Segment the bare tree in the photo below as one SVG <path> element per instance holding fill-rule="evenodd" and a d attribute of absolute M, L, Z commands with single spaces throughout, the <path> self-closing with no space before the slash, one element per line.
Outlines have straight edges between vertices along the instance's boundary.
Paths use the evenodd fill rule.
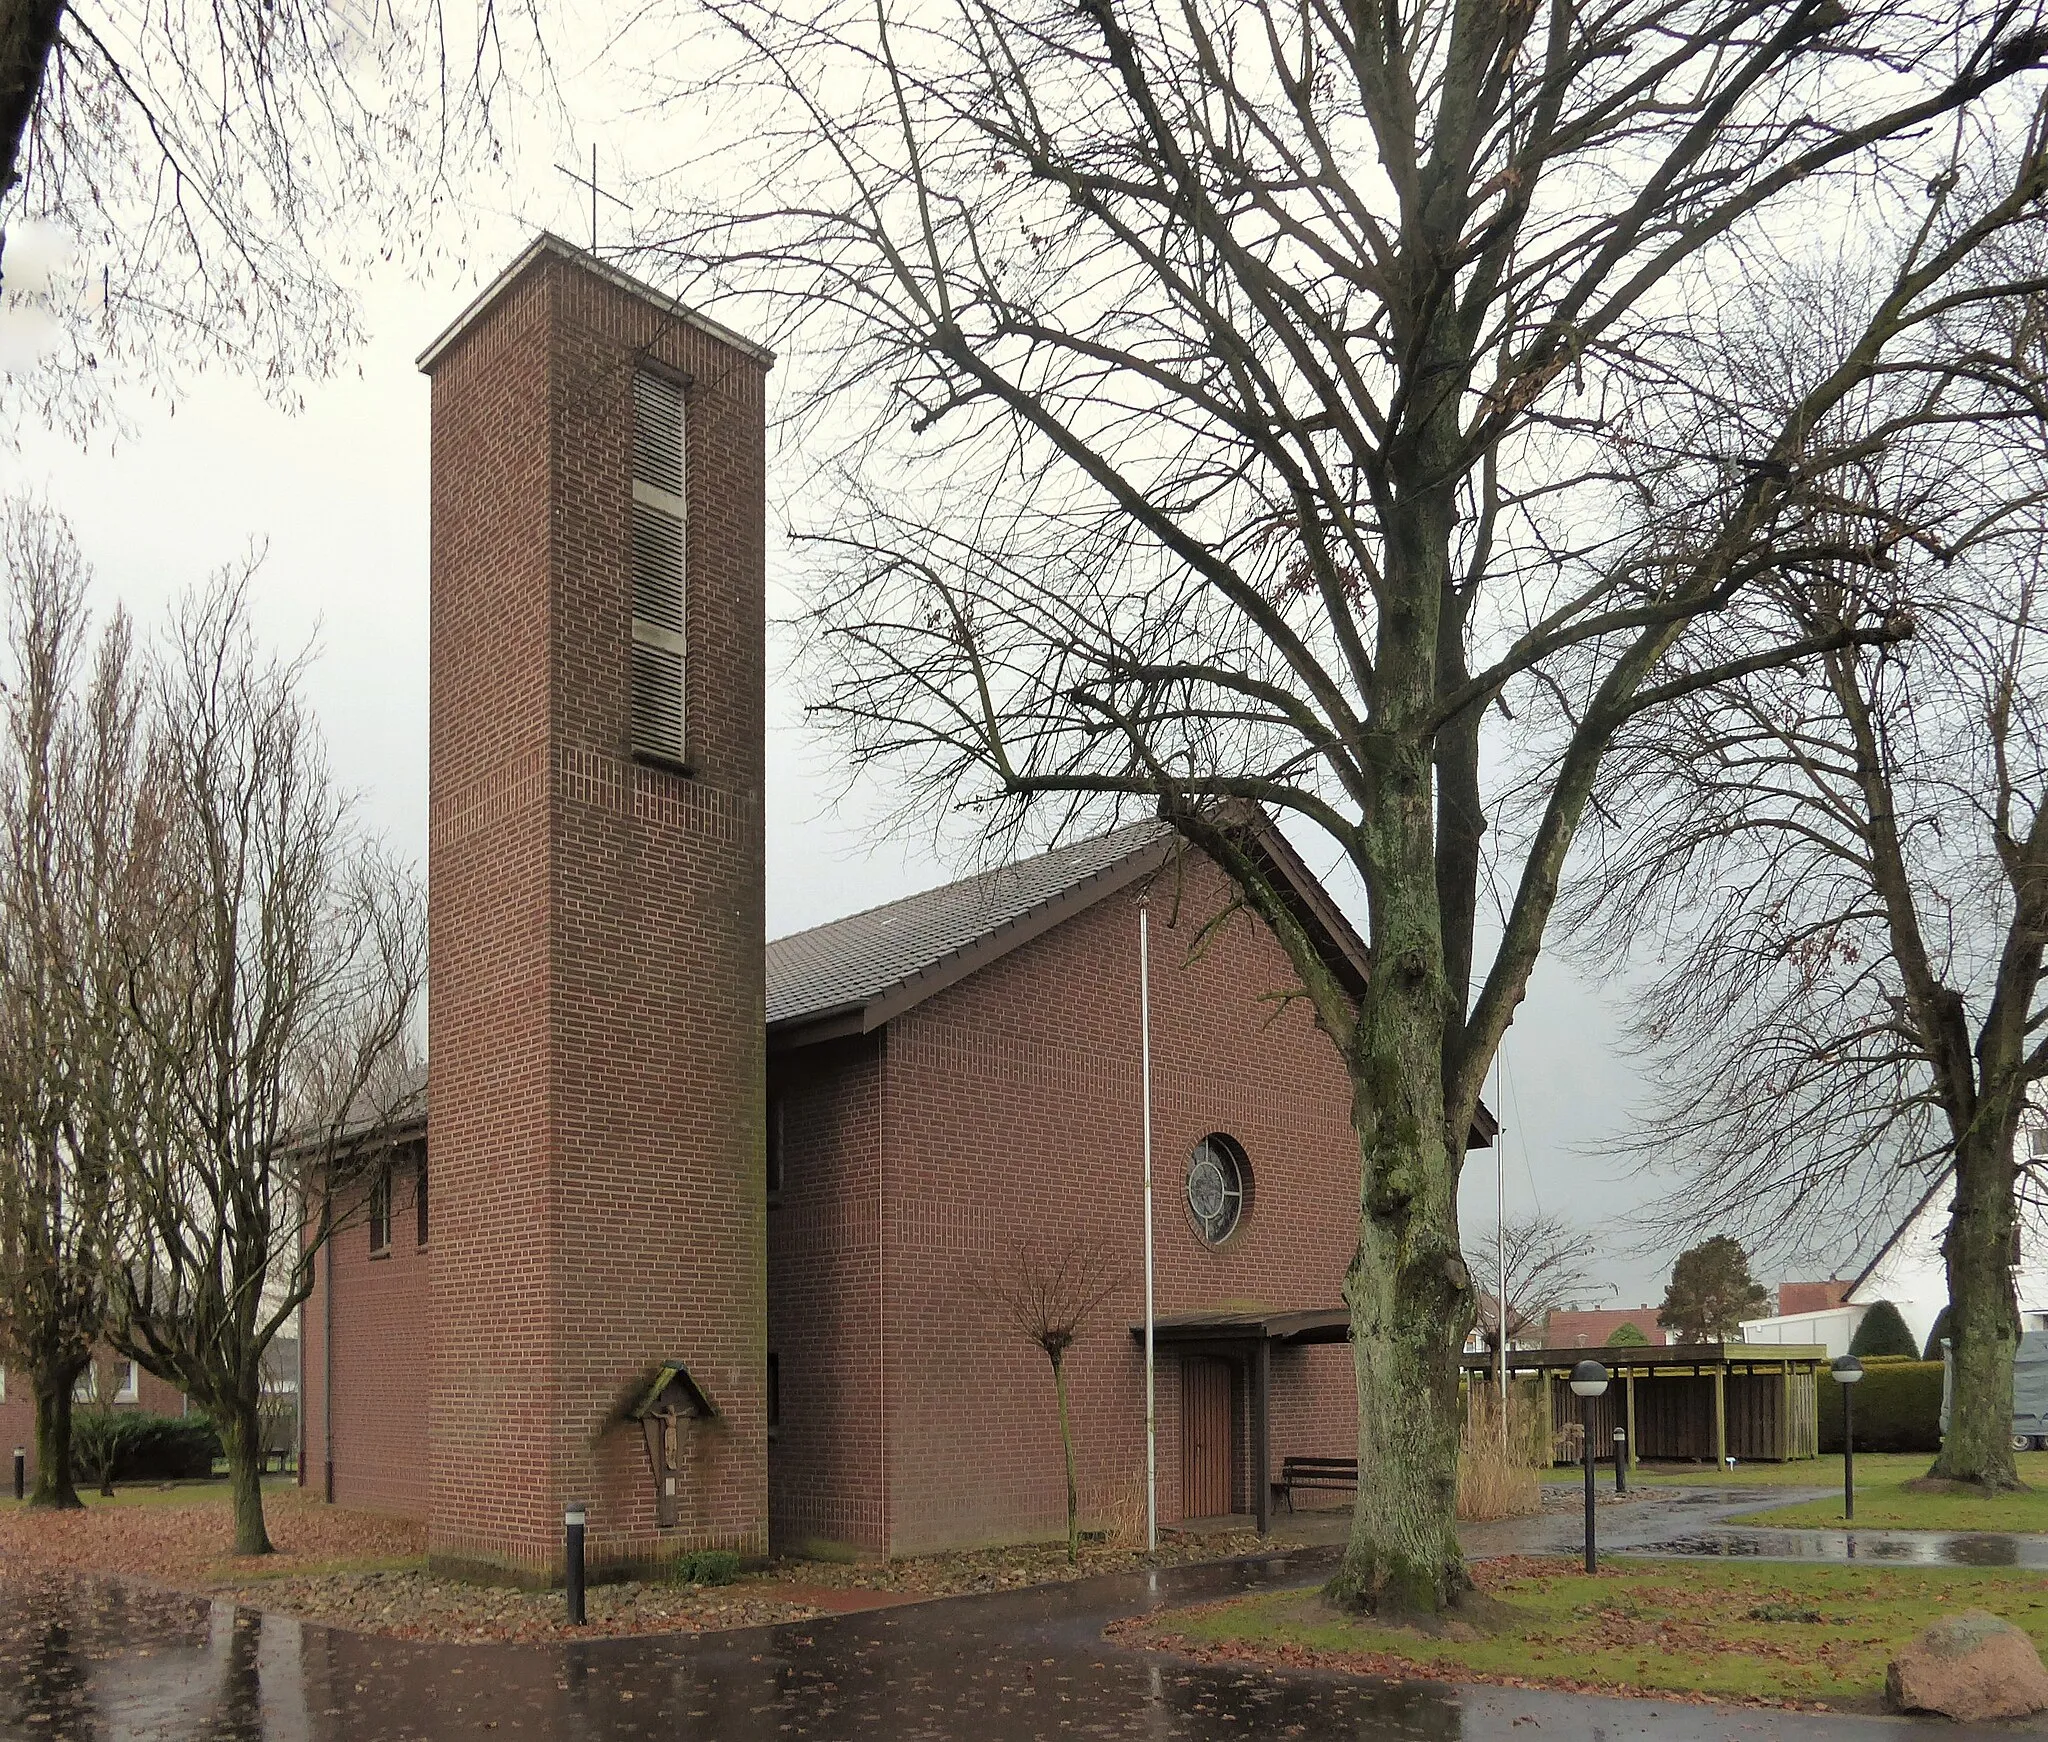
<path fill-rule="evenodd" d="M 116 1408 L 118 1385 L 112 1364 L 96 1359 L 88 1362 L 74 1389 L 75 1459 L 81 1474 L 96 1487 L 102 1499 L 115 1497 L 114 1477 L 120 1461 L 119 1418 Z"/>
<path fill-rule="evenodd" d="M 362 337 L 351 280 L 369 265 L 421 254 L 456 202 L 455 177 L 494 156 L 495 99 L 507 73 L 507 49 L 489 0 L 467 11 L 430 0 L 328 5 L 318 0 L 205 0 L 193 7 L 151 5 L 148 0 L 0 0 L 0 235 L 13 320 L 39 312 L 50 346 L 40 367 L 6 373 L 0 407 L 83 428 L 104 414 L 110 387 L 132 377 L 162 392 L 181 368 L 209 363 L 245 371 L 272 393 L 289 394 L 299 379 L 326 374 Z M 546 59 L 531 28 L 515 37 L 543 79 Z M 30 223 L 69 240 L 61 258 L 37 238 Z"/>
<path fill-rule="evenodd" d="M 114 1165 L 120 1089 L 101 1073 L 121 1017 L 123 917 L 129 895 L 128 834 L 140 785 L 139 689 L 126 621 L 116 614 L 93 645 L 87 613 L 88 573 L 60 516 L 19 497 L 0 510 L 8 588 L 8 674 L 4 741 L 0 741 L 0 1344 L 34 1396 L 37 1505 L 75 1508 L 71 1429 L 74 1388 L 106 1326 L 103 1263 L 118 1206 Z"/>
<path fill-rule="evenodd" d="M 381 1162 L 357 1140 L 376 1114 L 365 1101 L 412 1022 L 425 971 L 422 905 L 415 882 L 360 833 L 329 778 L 316 727 L 300 696 L 300 665 L 263 658 L 248 626 L 244 575 L 229 575 L 179 609 L 154 684 L 151 753 L 152 902 L 131 955 L 131 1040 L 149 1089 L 148 1123 L 122 1158 L 122 1190 L 129 1206 L 114 1284 L 114 1345 L 183 1389 L 214 1416 L 230 1466 L 237 1554 L 269 1552 L 260 1488 L 265 1350 L 311 1291 L 315 1265 L 351 1168 Z"/>
<path fill-rule="evenodd" d="M 1537 1213 L 1488 1231 L 1474 1246 L 1468 1262 L 1481 1289 L 1492 1288 L 1497 1297 L 1492 1333 L 1510 1343 L 1540 1326 L 1549 1312 L 1568 1302 L 1584 1298 L 1592 1284 L 1584 1265 L 1590 1252 L 1585 1232 L 1557 1215 Z"/>
<path fill-rule="evenodd" d="M 1626 741 L 1610 761 L 1604 807 L 1630 824 L 1587 894 L 1591 952 L 1610 958 L 1632 939 L 1655 938 L 1663 959 L 1643 994 L 1639 1031 L 1661 1090 L 1658 1113 L 1638 1138 L 1645 1160 L 1685 1158 L 1673 1221 L 1732 1225 L 1783 1254 L 1838 1253 L 1885 1230 L 1947 1170 L 1956 1186 L 1945 1246 L 1955 1367 L 1954 1410 L 1934 1474 L 1995 1489 L 2018 1485 L 2010 1443 L 2012 1360 L 2020 1330 L 2011 1273 L 2022 1187 L 2020 1127 L 2048 1069 L 2048 616 L 2048 470 L 2039 459 L 2048 406 L 2035 304 L 1957 351 L 1963 367 L 2007 378 L 2018 411 L 1912 457 L 1894 452 L 1831 512 L 1900 530 L 1939 525 L 1941 538 L 1904 538 L 1883 566 L 1788 573 L 1758 598 L 1792 634 L 1825 634 L 1872 613 L 1911 615 L 1915 636 L 1885 649 L 1837 647 L 1801 670 L 1755 672 L 1692 698 Z M 1917 499 L 1931 495 L 1955 506 L 1937 522 Z"/>
<path fill-rule="evenodd" d="M 991 1283 L 992 1297 L 1014 1331 L 1040 1349 L 1049 1361 L 1054 1381 L 1066 1484 L 1068 1560 L 1078 1560 L 1078 1491 L 1065 1366 L 1066 1356 L 1125 1280 L 1084 1237 L 1056 1247 L 1027 1242 L 1014 1255 L 1008 1269 Z"/>
<path fill-rule="evenodd" d="M 1225 869 L 1274 934 L 1350 1078 L 1362 1177 L 1357 1250 L 1346 1281 L 1360 1400 L 1360 1494 L 1335 1597 L 1384 1610 L 1443 1608 L 1468 1589 L 1453 1526 L 1458 1353 L 1474 1313 L 1456 1219 L 1457 1181 L 1488 1065 L 1527 988 L 1605 748 L 1626 722 L 1716 680 L 1721 662 L 1687 658 L 1692 632 L 1814 537 L 1799 513 L 1848 459 L 1829 415 L 1876 375 L 1919 375 L 1925 418 L 1946 418 L 1975 388 L 1944 365 L 1936 313 L 1996 289 L 1958 276 L 1991 236 L 2029 222 L 2044 180 L 2029 79 L 2045 45 L 2031 15 L 1966 3 L 1850 10 L 1831 0 L 1627 0 L 1602 8 L 1423 0 L 1404 9 L 935 0 L 913 8 L 707 0 L 736 46 L 710 97 L 743 106 L 762 182 L 674 212 L 666 245 L 690 295 L 748 294 L 795 361 L 791 429 L 811 443 L 798 531 L 810 556 L 812 699 L 846 734 L 853 766 L 886 760 L 914 808 L 966 807 L 988 834 L 1056 832 L 1127 809 L 1156 810 Z M 1377 972 L 1354 1004 L 1268 872 L 1258 808 L 1321 840 L 1363 887 Z M 1721 366 L 1723 325 L 1818 251 L 1834 258 L 1834 315 L 1806 370 L 1766 380 Z M 1781 661 L 1904 632 L 1862 617 L 1732 657 Z M 1516 769 L 1536 803 L 1507 837 L 1487 781 Z M 1482 952 L 1481 900 L 1503 920 L 1489 960 Z"/>

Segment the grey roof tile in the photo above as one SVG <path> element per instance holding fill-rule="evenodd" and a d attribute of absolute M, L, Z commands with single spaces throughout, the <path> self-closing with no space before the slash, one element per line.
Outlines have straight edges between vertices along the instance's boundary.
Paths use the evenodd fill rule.
<path fill-rule="evenodd" d="M 769 942 L 766 950 L 767 1020 L 772 1025 L 862 1005 L 1118 866 L 1171 833 L 1167 824 L 1150 819 Z"/>

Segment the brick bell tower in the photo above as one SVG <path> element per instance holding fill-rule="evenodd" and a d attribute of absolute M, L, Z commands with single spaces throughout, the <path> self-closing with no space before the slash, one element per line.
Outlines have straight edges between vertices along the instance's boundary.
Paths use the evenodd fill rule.
<path fill-rule="evenodd" d="M 705 1546 L 766 1548 L 763 852 L 765 351 L 555 237 L 541 235 L 419 360 L 432 382 L 430 829 L 431 1282 L 430 1559 L 439 1567 L 538 1582 L 561 1577 L 563 1504 L 586 1501 L 591 1570 L 646 1565 Z M 648 1435 L 631 1415 L 664 1365 L 679 1362 L 715 1414 Z M 655 1459 L 675 1464 L 665 1501 Z"/>

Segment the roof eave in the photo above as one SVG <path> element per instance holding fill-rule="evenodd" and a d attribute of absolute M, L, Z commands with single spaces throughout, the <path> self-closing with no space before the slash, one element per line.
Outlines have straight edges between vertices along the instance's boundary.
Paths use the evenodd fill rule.
<path fill-rule="evenodd" d="M 549 254 L 569 261 L 624 290 L 666 314 L 735 349 L 766 368 L 772 367 L 776 355 L 769 349 L 552 233 L 543 230 L 504 268 L 416 358 L 416 367 L 427 374 L 485 311 L 536 261 Z"/>
<path fill-rule="evenodd" d="M 871 1005 L 863 1000 L 771 1021 L 767 1024 L 767 1043 L 770 1053 L 781 1054 L 808 1046 L 861 1035 L 871 1031 L 874 1025 L 866 1019 Z"/>
<path fill-rule="evenodd" d="M 1273 819 L 1259 806 L 1247 832 L 1254 847 L 1262 854 L 1292 897 L 1299 918 L 1311 930 L 1333 968 L 1354 997 L 1363 995 L 1370 978 L 1370 949 Z"/>
<path fill-rule="evenodd" d="M 1952 1163 L 1943 1169 L 1888 1238 L 1884 1241 L 1845 1291 L 1844 1304 L 1871 1304 L 1853 1301 L 1853 1297 L 1868 1281 L 1933 1201 L 1937 1194 L 1953 1177 Z"/>

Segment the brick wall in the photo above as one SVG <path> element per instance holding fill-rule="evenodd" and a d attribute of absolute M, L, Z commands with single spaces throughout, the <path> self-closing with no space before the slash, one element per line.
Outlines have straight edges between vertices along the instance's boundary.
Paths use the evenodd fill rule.
<path fill-rule="evenodd" d="M 1065 1499 L 1050 1370 L 1043 1354 L 1013 1333 L 989 1298 L 988 1279 L 1032 1232 L 1056 1243 L 1082 1231 L 1124 1271 L 1121 1291 L 1067 1360 L 1084 1511 L 1093 1521 L 1143 1505 L 1143 1355 L 1127 1328 L 1143 1315 L 1136 894 L 1111 897 L 914 1009 L 868 1043 L 858 1068 L 820 1069 L 805 1079 L 802 1053 L 777 1063 L 792 1079 L 785 1205 L 771 1213 L 773 1343 L 782 1377 L 783 1427 L 770 1456 L 777 1536 L 830 1535 L 812 1502 L 848 1423 L 859 1422 L 863 1470 L 879 1438 L 887 1474 L 883 1519 L 843 1533 L 859 1546 L 901 1553 L 1063 1532 Z M 1253 1301 L 1277 1310 L 1336 1305 L 1354 1243 L 1358 1171 L 1346 1076 L 1302 1005 L 1272 1002 L 1293 982 L 1283 954 L 1258 921 L 1237 914 L 1194 951 L 1197 933 L 1229 900 L 1221 872 L 1193 858 L 1152 889 L 1157 1309 L 1162 1313 Z M 1272 1467 L 1290 1452 L 1344 1455 L 1356 1446 L 1355 1390 L 1346 1348 L 1280 1350 L 1273 1363 Z M 1256 1198 L 1236 1238 L 1212 1251 L 1193 1235 L 1182 1200 L 1187 1157 L 1203 1135 L 1221 1130 L 1238 1139 L 1252 1164 Z M 1180 1518 L 1179 1370 L 1172 1355 L 1158 1366 L 1158 1459 L 1161 1518 Z M 879 1069 L 880 1249 L 864 1223 L 873 1170 L 844 1151 L 868 1146 L 872 1070 Z M 872 1381 L 846 1357 L 866 1332 L 869 1292 L 879 1291 L 883 1378 L 862 1416 Z M 849 1231 L 827 1264 L 814 1228 Z M 1236 1504 L 1250 1508 L 1239 1451 Z"/>
<path fill-rule="evenodd" d="M 332 1498 L 336 1503 L 423 1518 L 428 1504 L 429 1272 L 430 1243 L 420 1243 L 417 1204 L 420 1150 L 408 1148 L 391 1165 L 390 1242 L 375 1252 L 361 1194 L 340 1210 L 342 1225 L 316 1263 L 316 1285 L 303 1309 L 301 1389 L 304 1422 L 299 1480 L 316 1493 L 328 1494 L 327 1394 L 333 1392 Z M 330 1313 L 334 1330 L 331 1374 L 326 1350 Z M 429 1211 L 436 1207 L 429 1178 Z"/>
<path fill-rule="evenodd" d="M 882 1039 L 876 1036 L 807 1048 L 771 1061 L 770 1117 L 780 1125 L 784 1186 L 769 1214 L 768 1345 L 777 1357 L 782 1405 L 769 1459 L 772 1542 L 779 1553 L 832 1542 L 879 1553 L 883 1545 L 882 1454 L 887 1428 L 881 1379 L 880 1170 Z"/>
<path fill-rule="evenodd" d="M 758 358 L 561 252 L 543 249 L 434 359 L 430 891 L 435 1239 L 429 1289 L 433 1343 L 428 1462 L 430 1552 L 437 1562 L 544 1577 L 558 1568 L 563 1501 L 589 1502 L 592 1564 L 629 1564 L 709 1543 L 759 1549 L 765 1541 L 762 880 L 764 363 Z M 690 773 L 635 764 L 628 739 L 628 522 L 631 376 L 650 365 L 687 380 Z M 642 1442 L 618 1412 L 653 1365 L 683 1359 L 722 1414 L 693 1438 L 681 1526 L 659 1531 Z"/>

